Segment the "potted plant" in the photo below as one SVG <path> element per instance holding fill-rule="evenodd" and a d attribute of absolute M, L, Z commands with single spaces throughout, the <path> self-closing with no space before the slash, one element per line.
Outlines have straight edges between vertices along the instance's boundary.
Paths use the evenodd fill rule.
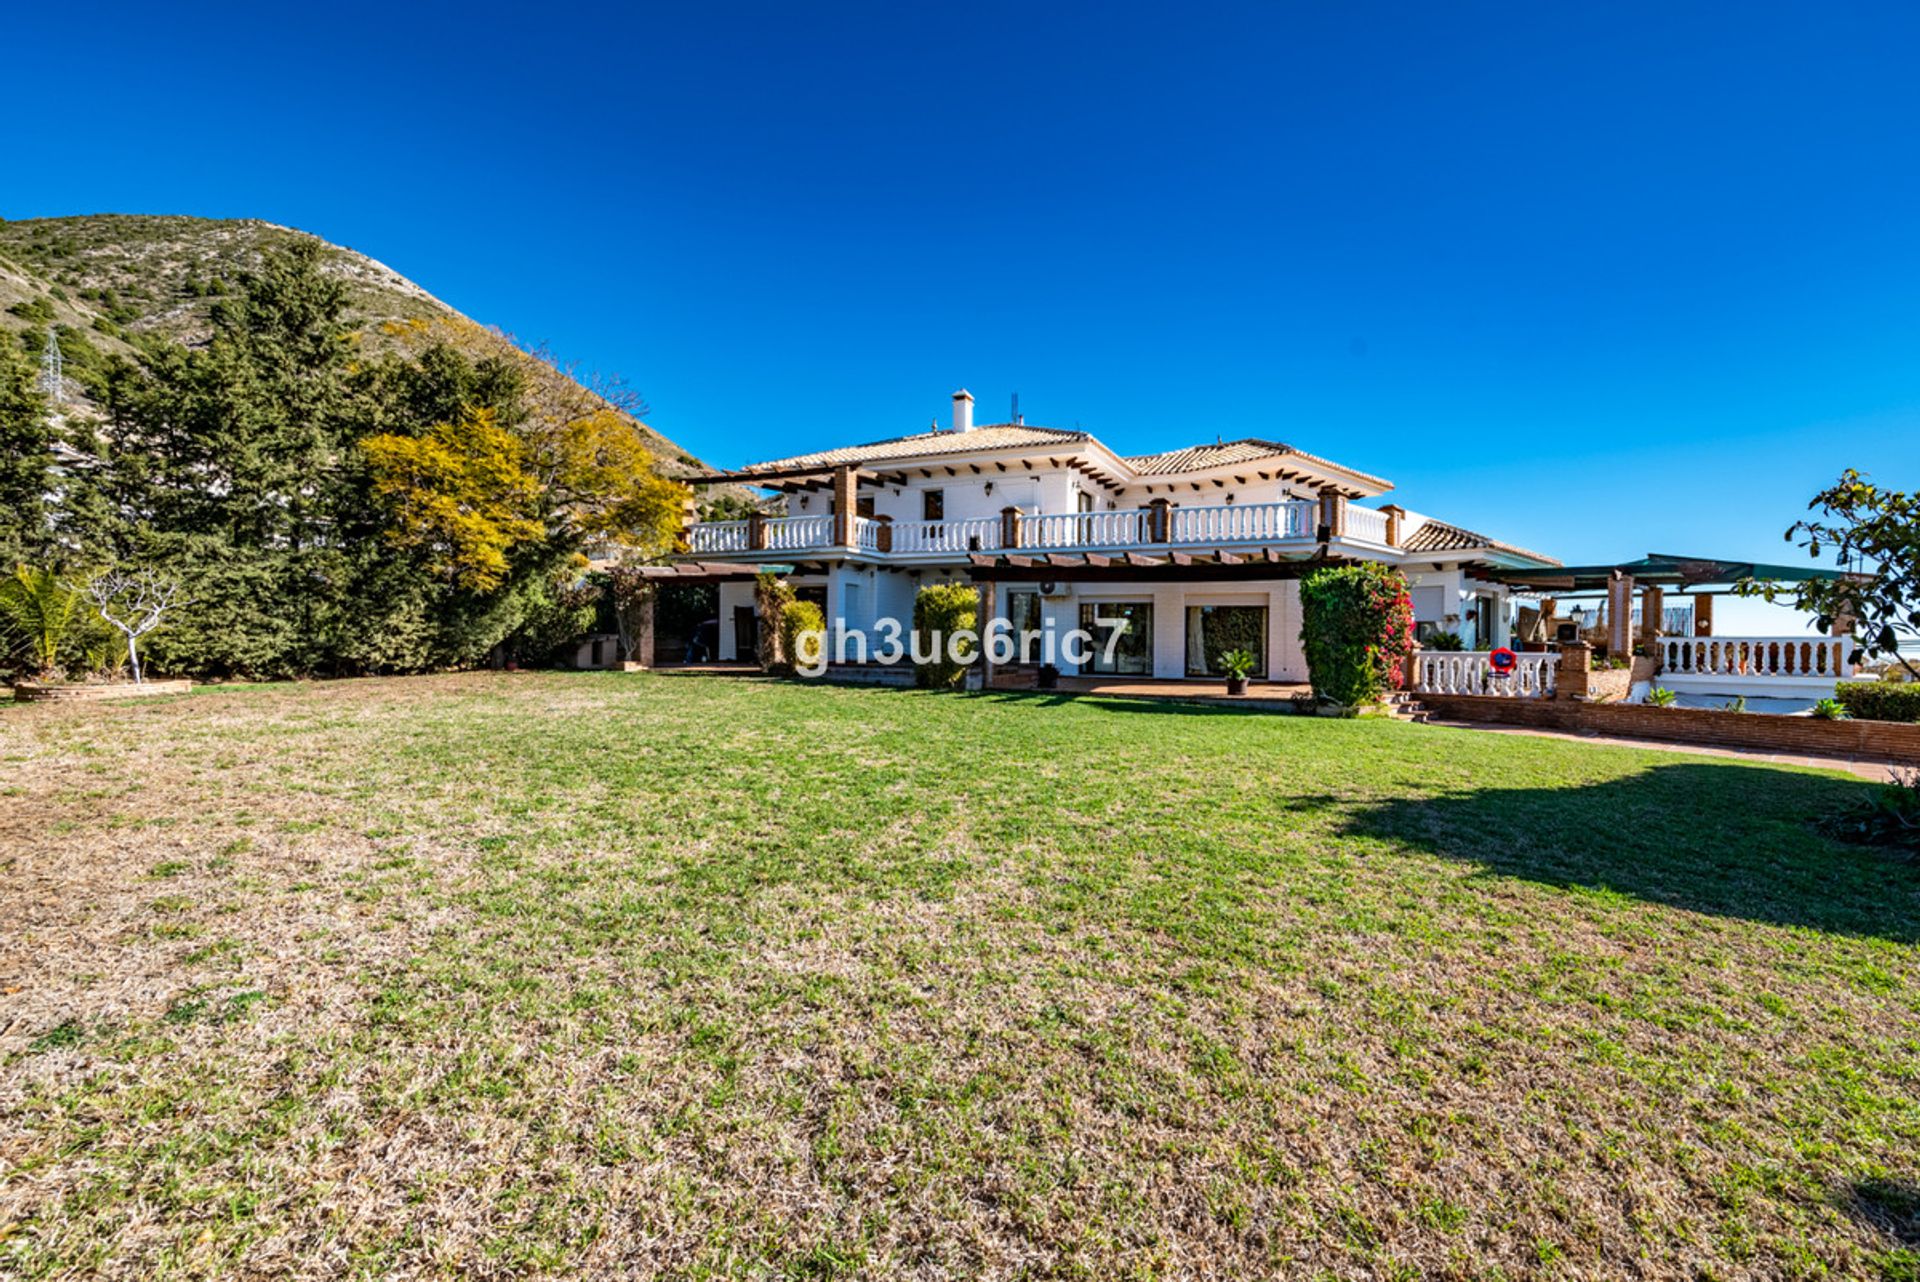
<path fill-rule="evenodd" d="M 1228 696 L 1244 696 L 1247 690 L 1248 678 L 1257 666 L 1257 660 L 1253 653 L 1244 649 L 1224 651 L 1218 658 L 1216 663 L 1225 676 Z"/>

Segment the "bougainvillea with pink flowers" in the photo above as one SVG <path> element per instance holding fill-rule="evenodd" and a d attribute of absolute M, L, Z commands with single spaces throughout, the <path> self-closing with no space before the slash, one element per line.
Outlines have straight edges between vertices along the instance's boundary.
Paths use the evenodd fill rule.
<path fill-rule="evenodd" d="M 1302 642 L 1315 696 L 1350 708 L 1377 701 L 1387 692 L 1404 686 L 1407 659 L 1416 646 L 1411 596 L 1406 579 L 1399 571 L 1375 561 L 1324 567 L 1301 579 Z"/>

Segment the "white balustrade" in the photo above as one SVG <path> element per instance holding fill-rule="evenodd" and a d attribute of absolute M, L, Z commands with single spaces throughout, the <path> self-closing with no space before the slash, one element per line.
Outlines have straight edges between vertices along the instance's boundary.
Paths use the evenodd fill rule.
<path fill-rule="evenodd" d="M 1001 540 L 1001 521 L 997 518 L 976 518 L 967 520 L 895 521 L 892 525 L 892 549 L 895 554 L 949 553 L 963 555 L 971 551 L 991 550 L 999 547 Z"/>
<path fill-rule="evenodd" d="M 1377 509 L 1348 504 L 1345 509 L 1344 537 L 1383 545 L 1387 544 L 1387 515 Z"/>
<path fill-rule="evenodd" d="M 1216 546 L 1311 541 L 1319 529 L 1319 504 L 1309 499 L 1282 502 L 1169 507 L 1166 543 L 1153 540 L 1153 513 L 1146 509 L 1021 515 L 1018 546 L 1022 549 L 1150 549 L 1169 546 Z M 689 535 L 691 553 L 814 550 L 833 546 L 833 516 L 822 514 L 765 518 L 763 547 L 752 548 L 748 521 L 701 522 L 693 526 Z M 1002 549 L 1003 522 L 997 517 L 956 520 L 891 521 L 892 554 L 959 554 Z M 1385 544 L 1387 517 L 1376 509 L 1348 507 L 1346 537 Z M 855 547 L 870 554 L 879 552 L 881 523 L 864 517 L 855 519 Z"/>
<path fill-rule="evenodd" d="M 765 549 L 771 551 L 799 550 L 828 547 L 832 538 L 832 516 L 823 514 L 797 517 L 769 518 L 765 523 Z"/>
<path fill-rule="evenodd" d="M 1855 643 L 1851 637 L 1801 637 L 1670 637 L 1661 639 L 1662 672 L 1674 674 L 1838 680 L 1853 675 L 1849 655 Z"/>
<path fill-rule="evenodd" d="M 1310 501 L 1291 501 L 1282 503 L 1248 504 L 1196 507 L 1176 507 L 1171 510 L 1170 542 L 1177 544 L 1251 542 L 1271 542 L 1312 538 L 1316 528 L 1317 504 Z"/>
<path fill-rule="evenodd" d="M 1150 514 L 1142 509 L 1131 510 L 1023 516 L 1020 523 L 1022 547 L 1043 548 L 1096 547 L 1132 547 L 1148 543 Z"/>
<path fill-rule="evenodd" d="M 689 548 L 692 553 L 720 553 L 746 551 L 749 544 L 748 530 L 749 522 L 744 520 L 701 522 L 693 525 L 689 532 Z"/>
<path fill-rule="evenodd" d="M 1555 688 L 1559 657 L 1555 652 L 1518 653 L 1514 670 L 1506 676 L 1495 675 L 1490 661 L 1491 651 L 1443 651 L 1421 650 L 1414 655 L 1414 693 L 1485 695 L 1520 698 L 1547 698 Z"/>

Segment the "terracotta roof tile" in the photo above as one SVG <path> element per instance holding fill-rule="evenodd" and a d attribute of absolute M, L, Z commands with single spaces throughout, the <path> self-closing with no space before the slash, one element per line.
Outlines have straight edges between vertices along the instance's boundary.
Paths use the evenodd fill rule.
<path fill-rule="evenodd" d="M 736 470 L 732 475 L 743 478 L 765 472 L 789 472 L 806 468 L 824 468 L 912 458 L 972 453 L 983 450 L 1032 446 L 1079 444 L 1090 440 L 1088 433 L 1014 424 L 983 425 L 965 433 L 936 430 L 881 441 L 826 450 L 756 463 Z"/>
<path fill-rule="evenodd" d="M 1390 482 L 1297 449 L 1287 444 L 1255 438 L 1243 438 L 1235 441 L 1198 445 L 1158 454 L 1128 457 L 1124 460 L 1138 473 L 1149 476 L 1161 476 L 1199 471 L 1219 466 L 1292 456 L 1307 465 L 1341 471 L 1384 488 L 1391 488 Z"/>
<path fill-rule="evenodd" d="M 1493 539 L 1477 532 L 1429 518 L 1402 542 L 1403 550 L 1412 553 L 1433 553 L 1489 549 L 1520 555 L 1555 565 L 1561 564 L 1553 558 Z"/>

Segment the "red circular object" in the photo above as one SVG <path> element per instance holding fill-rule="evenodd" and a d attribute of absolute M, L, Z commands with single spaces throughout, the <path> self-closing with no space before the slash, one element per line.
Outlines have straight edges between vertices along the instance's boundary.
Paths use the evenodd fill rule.
<path fill-rule="evenodd" d="M 1491 651 L 1489 658 L 1490 665 L 1497 674 L 1504 675 L 1509 674 L 1517 667 L 1518 657 L 1515 651 L 1507 647 L 1500 647 Z"/>

